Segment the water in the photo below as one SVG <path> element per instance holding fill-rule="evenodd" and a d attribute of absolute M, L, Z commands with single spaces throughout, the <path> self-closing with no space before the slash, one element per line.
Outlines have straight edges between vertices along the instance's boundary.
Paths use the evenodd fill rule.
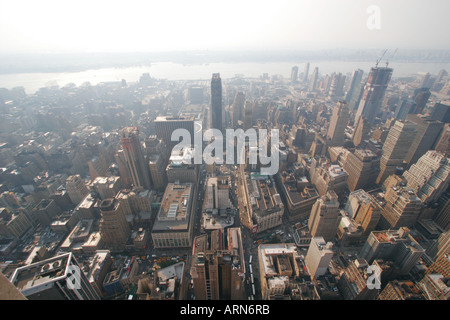
<path fill-rule="evenodd" d="M 40 88 L 53 85 L 64 86 L 72 82 L 78 86 L 86 82 L 96 85 L 101 82 L 120 81 L 124 79 L 128 82 L 136 82 L 143 73 L 148 73 L 154 78 L 172 80 L 207 80 L 211 78 L 212 73 L 220 73 L 222 79 L 233 78 L 237 73 L 252 78 L 258 78 L 264 73 L 271 75 L 281 75 L 286 78 L 290 78 L 291 68 L 296 64 L 299 68 L 299 73 L 303 72 L 305 62 L 231 63 L 218 63 L 186 65 L 169 62 L 162 62 L 146 66 L 122 68 L 111 68 L 93 69 L 80 72 L 32 73 L 0 74 L 0 88 L 10 88 L 22 86 L 28 94 L 36 92 Z M 374 62 L 366 61 L 362 62 L 350 61 L 310 61 L 310 75 L 315 67 L 319 67 L 320 74 L 331 74 L 332 72 L 351 73 L 358 68 L 363 69 L 366 75 L 374 65 Z M 412 63 L 407 62 L 397 63 L 393 62 L 389 64 L 394 70 L 393 77 L 404 77 L 426 72 L 436 75 L 442 69 L 450 70 L 450 63 Z"/>

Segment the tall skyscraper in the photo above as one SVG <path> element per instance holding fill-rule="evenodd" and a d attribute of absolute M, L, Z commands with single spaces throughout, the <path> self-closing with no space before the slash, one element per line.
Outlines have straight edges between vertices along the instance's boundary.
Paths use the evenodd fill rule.
<path fill-rule="evenodd" d="M 222 131 L 222 82 L 219 73 L 213 73 L 211 81 L 211 128 L 217 129 Z"/>
<path fill-rule="evenodd" d="M 376 180 L 377 185 L 383 182 L 389 175 L 394 174 L 398 167 L 403 167 L 403 163 L 414 139 L 416 135 L 416 124 L 408 121 L 401 121 L 397 120 L 391 128 L 382 149 L 382 156 L 380 160 L 380 172 Z"/>
<path fill-rule="evenodd" d="M 423 111 L 430 96 L 431 96 L 431 92 L 429 88 L 419 88 L 421 89 L 416 89 L 414 92 L 414 96 L 415 108 L 411 109 L 409 113 L 412 114 L 421 114 Z"/>
<path fill-rule="evenodd" d="M 99 300 L 100 297 L 89 281 L 72 253 L 65 253 L 51 258 L 18 268 L 14 272 L 11 278 L 11 283 L 15 285 L 27 299 L 32 300 Z"/>
<path fill-rule="evenodd" d="M 412 189 L 424 203 L 436 202 L 447 189 L 450 183 L 450 159 L 441 153 L 433 150 L 429 150 L 415 163 L 406 171 L 405 171 L 403 175 L 407 181 L 407 187 Z"/>
<path fill-rule="evenodd" d="M 378 156 L 369 149 L 356 149 L 354 153 L 349 153 L 346 161 L 343 168 L 348 174 L 347 184 L 350 191 L 354 191 L 360 189 L 368 187 L 374 183 L 377 176 L 379 172 L 380 165 L 380 160 Z"/>
<path fill-rule="evenodd" d="M 238 126 L 238 121 L 243 121 L 244 115 L 245 95 L 243 92 L 238 92 L 235 97 L 232 107 L 232 122 L 234 127 Z"/>
<path fill-rule="evenodd" d="M 438 139 L 441 132 L 444 126 L 442 122 L 435 120 L 430 119 L 427 117 L 417 114 L 408 115 L 407 120 L 412 122 L 416 124 L 416 129 L 417 133 L 405 158 L 405 162 L 410 166 L 415 163 L 416 163 L 419 158 L 424 155 L 427 151 L 432 149 Z"/>
<path fill-rule="evenodd" d="M 312 237 L 310 245 L 305 258 L 305 262 L 309 272 L 311 278 L 317 278 L 325 274 L 331 261 L 334 254 L 333 249 L 332 251 L 333 245 L 331 242 L 326 243 L 323 237 Z"/>
<path fill-rule="evenodd" d="M 358 95 L 359 93 L 357 89 L 361 86 L 362 79 L 364 72 L 364 71 L 360 69 L 356 69 L 353 73 L 352 79 L 351 82 L 350 87 L 346 95 L 345 100 L 349 105 L 350 103 L 354 97 Z"/>
<path fill-rule="evenodd" d="M 109 250 L 114 251 L 123 251 L 130 235 L 130 230 L 121 202 L 113 198 L 102 200 L 99 207 L 101 214 L 100 229 L 100 233 L 102 237 L 102 240 Z"/>
<path fill-rule="evenodd" d="M 332 241 L 336 237 L 336 233 L 339 225 L 340 219 L 340 214 L 338 197 L 334 191 L 330 191 L 325 195 L 318 199 L 314 204 L 312 208 L 308 224 L 312 237 L 323 237 L 327 241 Z"/>
<path fill-rule="evenodd" d="M 122 129 L 120 133 L 121 143 L 126 167 L 127 167 L 131 177 L 134 187 L 142 187 L 147 189 L 151 189 L 150 175 L 148 166 L 143 155 L 139 138 L 139 130 L 135 127 L 127 127 Z"/>
<path fill-rule="evenodd" d="M 341 73 L 337 73 L 339 74 L 333 74 L 331 81 L 329 93 L 329 96 L 332 97 L 338 98 L 344 96 L 344 87 L 346 76 Z"/>
<path fill-rule="evenodd" d="M 352 141 L 355 146 L 356 147 L 360 145 L 364 140 L 368 140 L 369 139 L 370 129 L 371 129 L 370 124 L 368 120 L 364 118 L 360 118 L 354 130 L 352 138 Z"/>
<path fill-rule="evenodd" d="M 253 103 L 247 100 L 245 103 L 244 108 L 244 130 L 248 130 L 248 129 L 252 128 L 253 124 L 253 114 L 252 116 L 253 110 Z"/>
<path fill-rule="evenodd" d="M 304 83 L 308 82 L 309 72 L 310 64 L 308 61 L 305 65 L 303 76 L 303 81 Z"/>
<path fill-rule="evenodd" d="M 436 102 L 434 106 L 431 113 L 431 119 L 440 121 L 446 123 L 450 123 L 450 102 L 446 101 L 444 102 Z"/>
<path fill-rule="evenodd" d="M 381 213 L 382 215 L 379 224 L 380 227 L 384 229 L 397 229 L 401 227 L 412 227 L 416 222 L 422 209 L 422 201 L 417 196 L 411 188 L 392 186 L 386 190 L 385 196 L 384 198 L 386 202 Z"/>
<path fill-rule="evenodd" d="M 311 77 L 311 81 L 309 85 L 309 91 L 313 91 L 312 92 L 316 91 L 318 82 L 319 72 L 319 68 L 317 67 L 315 67 L 313 73 Z"/>
<path fill-rule="evenodd" d="M 393 69 L 386 67 L 375 67 L 370 70 L 367 81 L 364 87 L 363 95 L 358 107 L 355 118 L 355 122 L 361 117 L 368 119 L 371 124 L 373 124 L 376 118 L 377 113 L 381 105 L 387 88 L 392 75 Z"/>
<path fill-rule="evenodd" d="M 293 83 L 297 82 L 298 76 L 298 66 L 293 66 L 291 70 L 291 82 Z"/>
<path fill-rule="evenodd" d="M 362 189 L 358 190 L 350 193 L 348 200 L 345 206 L 345 210 L 349 215 L 355 222 L 360 223 L 364 231 L 363 235 L 366 237 L 375 229 L 379 221 L 381 214 L 382 208 L 374 198 L 368 193 Z"/>
<path fill-rule="evenodd" d="M 194 293 L 196 300 L 217 300 L 221 299 L 230 300 L 240 300 L 245 298 L 245 290 L 244 286 L 246 270 L 245 269 L 242 238 L 240 228 L 230 228 L 223 232 L 223 230 L 213 230 L 209 237 L 206 233 L 195 238 L 193 243 L 192 266 L 190 271 L 194 285 Z"/>
<path fill-rule="evenodd" d="M 327 134 L 327 142 L 328 146 L 344 146 L 345 129 L 348 123 L 349 113 L 348 106 L 345 101 L 338 102 L 333 110 L 333 112 Z"/>
<path fill-rule="evenodd" d="M 78 175 L 73 175 L 68 177 L 66 180 L 66 189 L 69 196 L 73 204 L 78 205 L 86 196 L 89 192 L 89 190 L 80 175 L 76 174 Z"/>

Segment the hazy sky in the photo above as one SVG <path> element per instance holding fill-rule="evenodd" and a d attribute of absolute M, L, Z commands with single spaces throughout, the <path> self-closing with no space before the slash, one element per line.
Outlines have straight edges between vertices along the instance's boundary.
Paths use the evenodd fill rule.
<path fill-rule="evenodd" d="M 270 0 L 145 0 L 141 1 L 135 0 L 0 0 L 0 52 L 106 52 L 110 51 L 129 52 L 141 51 L 251 49 L 260 50 L 283 49 L 327 49 L 340 47 L 353 48 L 450 49 L 450 0 Z M 379 29 L 369 30 L 367 20 L 379 17 Z M 379 16 L 366 10 L 373 4 L 380 9 Z"/>

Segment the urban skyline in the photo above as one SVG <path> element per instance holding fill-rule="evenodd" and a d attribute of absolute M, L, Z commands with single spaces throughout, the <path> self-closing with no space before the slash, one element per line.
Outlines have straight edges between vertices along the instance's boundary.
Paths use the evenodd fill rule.
<path fill-rule="evenodd" d="M 355 21 L 364 22 L 364 38 L 378 48 L 369 67 L 356 64 L 351 72 L 340 70 L 339 64 L 324 72 L 316 60 L 303 56 L 278 71 L 257 63 L 258 76 L 243 73 L 227 76 L 227 62 L 204 79 L 200 77 L 172 80 L 144 71 L 136 81 L 123 77 L 92 83 L 58 85 L 52 82 L 30 94 L 23 86 L 0 88 L 0 271 L 0 300 L 142 300 L 165 302 L 173 315 L 274 315 L 308 302 L 372 300 L 450 300 L 450 78 L 447 67 L 449 51 L 428 55 L 443 67 L 397 76 L 395 53 L 410 50 L 401 41 L 394 52 L 374 33 L 384 29 L 395 9 L 385 16 L 386 1 L 371 6 L 365 3 L 353 6 L 352 13 L 371 8 Z M 251 18 L 242 37 L 248 39 L 252 33 L 267 34 L 270 47 L 271 32 L 279 34 L 297 16 L 293 8 L 326 9 L 321 18 L 332 24 L 331 11 L 337 7 L 324 0 L 317 5 L 306 2 L 260 3 L 267 25 L 276 22 L 272 31 Z M 214 33 L 230 51 L 235 50 L 225 37 L 219 20 L 209 16 L 206 36 Z M 252 2 L 233 8 L 223 5 L 223 13 L 240 18 L 257 4 Z M 199 17 L 197 2 L 189 4 L 175 1 L 173 5 Z M 188 28 L 167 31 L 179 35 L 192 33 L 199 20 Z M 376 9 L 381 7 L 381 29 L 377 31 Z M 0 6 L 17 11 L 15 4 L 0 0 Z M 413 0 L 407 9 L 417 13 L 421 6 Z M 119 3 L 111 4 L 111 18 L 118 14 Z M 100 2 L 93 4 L 93 12 L 107 7 Z M 153 7 L 169 11 L 167 5 L 155 2 Z M 201 16 L 213 13 L 212 4 L 200 3 L 209 8 Z M 134 1 L 123 13 L 142 6 Z M 257 37 L 248 43 L 252 50 L 258 46 Z M 407 5 L 400 1 L 391 7 L 398 10 Z M 80 50 L 96 50 L 74 43 Z M 84 2 L 73 12 L 84 12 Z M 37 37 L 34 44 L 51 40 Z M 350 9 L 344 5 L 335 15 Z M 5 34 L 0 22 L 0 40 Z M 80 31 L 81 38 L 90 21 Z M 442 28 L 444 21 L 433 21 Z M 418 38 L 423 34 L 413 27 Z M 436 0 L 436 6 L 447 6 Z"/>

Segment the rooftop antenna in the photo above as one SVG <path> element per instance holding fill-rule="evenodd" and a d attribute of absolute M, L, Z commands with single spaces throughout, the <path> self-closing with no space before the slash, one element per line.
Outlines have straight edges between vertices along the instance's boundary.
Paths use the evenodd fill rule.
<path fill-rule="evenodd" d="M 381 61 L 388 49 L 386 49 L 383 53 L 381 57 L 378 59 L 377 60 L 375 66 L 376 67 L 377 67 L 380 61 Z"/>
<path fill-rule="evenodd" d="M 391 57 L 391 59 L 394 57 L 397 52 L 398 48 L 397 47 Z M 388 67 L 389 63 L 388 58 L 386 61 L 386 69 Z"/>

